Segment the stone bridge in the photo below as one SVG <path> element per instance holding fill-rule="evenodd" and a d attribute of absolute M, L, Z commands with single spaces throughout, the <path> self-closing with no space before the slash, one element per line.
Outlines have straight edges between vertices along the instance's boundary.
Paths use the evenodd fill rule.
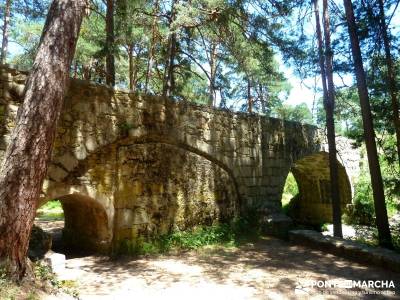
<path fill-rule="evenodd" d="M 295 213 L 301 218 L 318 222 L 330 219 L 329 178 L 328 159 L 323 134 L 314 126 L 243 113 L 237 113 L 151 96 L 139 95 L 77 80 L 72 80 L 58 127 L 56 139 L 40 205 L 51 199 L 60 199 L 65 215 L 64 236 L 72 245 L 106 251 L 130 247 L 139 239 L 165 234 L 174 230 L 183 230 L 201 224 L 210 224 L 231 219 L 255 207 L 268 221 L 281 214 L 281 195 L 288 173 L 291 169 L 300 189 Z M 4 154 L 22 96 L 26 73 L 5 67 L 0 67 L 0 159 Z M 358 174 L 358 153 L 351 148 L 347 140 L 341 139 L 339 158 L 340 186 L 343 204 L 351 202 L 351 179 Z"/>

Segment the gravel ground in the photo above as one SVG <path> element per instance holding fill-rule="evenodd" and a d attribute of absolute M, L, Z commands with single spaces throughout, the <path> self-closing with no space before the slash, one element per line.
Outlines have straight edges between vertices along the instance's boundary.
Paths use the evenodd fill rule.
<path fill-rule="evenodd" d="M 237 300 L 246 299 L 400 299 L 400 274 L 369 266 L 362 265 L 330 254 L 296 245 L 273 238 L 264 238 L 253 244 L 248 244 L 237 248 L 211 247 L 195 251 L 189 251 L 177 254 L 111 260 L 107 257 L 90 256 L 67 259 L 65 271 L 59 275 L 61 279 L 75 280 L 79 291 L 79 299 L 87 300 L 164 299 L 206 300 L 217 299 Z M 321 288 L 309 286 L 311 281 L 328 281 L 361 280 L 392 280 L 396 288 L 384 290 L 368 288 L 347 289 L 343 288 Z M 38 222 L 40 227 L 58 236 L 64 222 Z M 44 300 L 73 299 L 68 295 L 45 296 Z M 383 291 L 387 292 L 385 296 L 374 294 Z"/>
<path fill-rule="evenodd" d="M 255 243 L 236 248 L 210 248 L 171 255 L 133 259 L 126 258 L 113 261 L 105 257 L 92 256 L 67 260 L 66 276 L 78 280 L 79 299 L 114 299 L 118 300 L 133 299 L 145 300 L 150 299 L 208 299 L 321 299 L 400 299 L 400 274 L 373 267 L 361 265 L 332 255 L 295 245 L 273 238 L 265 238 Z M 383 296 L 374 294 L 364 295 L 360 293 L 383 292 L 378 289 L 342 289 L 310 287 L 310 282 L 319 280 L 392 280 L 396 288 L 388 290 L 390 294 Z"/>

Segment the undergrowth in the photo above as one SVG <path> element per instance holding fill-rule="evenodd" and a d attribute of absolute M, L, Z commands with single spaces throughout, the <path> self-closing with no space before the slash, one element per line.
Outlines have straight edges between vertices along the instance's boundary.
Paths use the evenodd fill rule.
<path fill-rule="evenodd" d="M 48 221 L 63 220 L 64 218 L 64 214 L 60 201 L 56 200 L 50 200 L 42 206 L 37 210 L 37 218 L 41 220 Z"/>
<path fill-rule="evenodd" d="M 43 294 L 54 294 L 61 292 L 68 294 L 76 298 L 79 296 L 76 287 L 76 282 L 67 280 L 59 281 L 56 276 L 51 270 L 50 267 L 40 262 L 33 263 L 33 272 L 32 276 L 29 276 L 20 283 L 15 283 L 9 279 L 4 269 L 0 269 L 0 300 L 18 300 L 22 299 L 31 300 L 39 300 Z"/>
<path fill-rule="evenodd" d="M 234 247 L 244 243 L 256 240 L 260 235 L 261 231 L 261 227 L 258 221 L 259 219 L 258 213 L 254 212 L 247 216 L 233 221 L 229 223 L 225 223 L 211 226 L 200 226 L 191 230 L 181 231 L 176 231 L 169 234 L 150 239 L 139 238 L 134 240 L 124 240 L 121 244 L 117 254 L 121 253 L 133 255 L 154 254 L 162 254 L 167 253 L 172 250 L 192 250 L 211 245 L 220 245 L 228 247 Z"/>

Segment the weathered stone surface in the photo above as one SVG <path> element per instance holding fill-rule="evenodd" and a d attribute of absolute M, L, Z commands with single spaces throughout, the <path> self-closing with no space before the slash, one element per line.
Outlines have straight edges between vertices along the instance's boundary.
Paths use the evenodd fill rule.
<path fill-rule="evenodd" d="M 49 199 L 59 199 L 63 202 L 66 218 L 66 235 L 78 246 L 83 241 L 88 241 L 89 247 L 110 248 L 112 242 L 118 243 L 123 240 L 166 233 L 175 228 L 184 229 L 200 224 L 209 224 L 230 218 L 253 206 L 258 207 L 266 216 L 279 214 L 281 210 L 281 195 L 286 177 L 290 169 L 303 159 L 310 165 L 297 175 L 303 205 L 302 214 L 317 212 L 310 217 L 326 219 L 330 211 L 329 199 L 322 199 L 321 192 L 308 194 L 306 186 L 314 187 L 319 182 L 328 180 L 326 160 L 322 159 L 313 163 L 318 152 L 320 157 L 327 157 L 323 152 L 325 142 L 320 130 L 313 126 L 255 115 L 225 111 L 183 102 L 178 102 L 160 97 L 133 94 L 78 80 L 72 80 L 59 123 L 47 179 L 43 187 L 42 203 Z M 23 83 L 26 74 L 6 67 L 0 67 L 0 131 L 0 160 L 9 141 L 10 133 L 15 124 L 16 113 L 21 100 L 14 87 Z M 347 161 L 351 161 L 354 170 L 354 160 L 344 160 L 342 174 L 344 204 L 352 197 L 345 169 Z"/>
<path fill-rule="evenodd" d="M 121 146 L 118 153 L 118 189 L 114 195 L 115 199 L 115 213 L 118 220 L 116 232 L 120 238 L 131 238 L 141 234 L 148 236 L 165 234 L 174 229 L 184 230 L 200 224 L 209 225 L 220 220 L 228 220 L 238 214 L 238 197 L 233 180 L 226 171 L 201 156 L 171 145 L 161 144 L 138 144 Z"/>

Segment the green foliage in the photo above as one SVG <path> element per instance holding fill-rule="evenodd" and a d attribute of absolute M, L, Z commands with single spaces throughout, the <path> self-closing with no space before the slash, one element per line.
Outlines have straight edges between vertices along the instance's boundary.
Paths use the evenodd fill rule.
<path fill-rule="evenodd" d="M 275 116 L 282 119 L 299 122 L 302 123 L 312 124 L 313 123 L 312 116 L 311 112 L 308 107 L 305 103 L 303 103 L 293 106 L 285 104 L 282 104 L 274 109 L 274 116 Z"/>
<path fill-rule="evenodd" d="M 105 33 L 104 31 L 105 23 L 104 19 L 97 14 L 91 14 L 91 16 L 83 21 L 80 32 L 79 38 L 77 43 L 73 65 L 73 77 L 79 77 L 83 79 L 89 79 L 97 82 L 102 83 L 104 78 L 104 64 L 103 60 L 104 54 L 101 52 L 105 38 Z"/>
<path fill-rule="evenodd" d="M 367 166 L 364 165 L 361 169 L 360 176 L 355 186 L 354 198 L 352 204 L 346 213 L 344 221 L 349 224 L 353 224 L 366 225 L 370 226 L 375 224 L 375 212 L 373 198 L 372 187 Z M 393 178 L 390 171 L 393 167 L 393 165 L 388 165 L 381 154 L 381 164 L 383 179 L 385 186 L 386 204 L 389 217 L 393 215 L 399 211 L 400 204 L 398 190 L 397 191 L 398 179 Z"/>
<path fill-rule="evenodd" d="M 50 282 L 52 286 L 57 287 L 58 287 L 60 286 L 60 282 L 57 280 L 56 275 L 52 272 L 50 267 L 49 266 L 38 261 L 38 262 L 35 263 L 34 267 L 34 271 L 35 277 L 41 281 L 45 281 Z"/>
<path fill-rule="evenodd" d="M 50 200 L 42 206 L 37 210 L 37 217 L 41 220 L 63 220 L 64 218 L 64 213 L 60 201 L 56 200 Z"/>
<path fill-rule="evenodd" d="M 54 292 L 61 291 L 74 297 L 78 298 L 79 294 L 77 288 L 76 282 L 69 280 L 59 280 L 56 275 L 56 274 L 52 272 L 51 268 L 47 265 L 39 261 L 34 264 L 34 273 L 37 280 L 42 283 L 49 283 Z"/>
<path fill-rule="evenodd" d="M 288 213 L 290 201 L 299 193 L 298 186 L 295 178 L 292 172 L 289 172 L 288 176 L 287 176 L 285 184 L 282 195 L 281 204 L 282 202 L 282 207 L 285 213 Z"/>
<path fill-rule="evenodd" d="M 324 223 L 320 224 L 319 232 L 320 231 L 321 232 L 328 231 L 328 223 Z"/>
<path fill-rule="evenodd" d="M 192 230 L 184 231 L 177 231 L 170 234 L 161 236 L 151 240 L 146 240 L 143 238 L 139 238 L 131 241 L 127 240 L 123 241 L 121 245 L 121 252 L 130 254 L 131 255 L 154 254 L 165 253 L 173 249 L 182 250 L 190 250 L 199 248 L 204 246 L 211 245 L 222 244 L 229 245 L 233 244 L 234 238 L 234 234 L 230 226 L 226 224 L 218 225 L 206 227 L 199 227 Z"/>
<path fill-rule="evenodd" d="M 213 226 L 207 227 L 200 227 L 190 231 L 185 231 L 177 232 L 173 233 L 169 236 L 162 238 L 163 244 L 166 249 L 170 248 L 189 249 L 196 249 L 208 245 L 224 243 L 231 243 L 234 238 L 234 234 L 232 228 L 227 224 L 220 225 Z"/>
<path fill-rule="evenodd" d="M 210 226 L 200 226 L 191 230 L 183 231 L 177 231 L 149 240 L 143 238 L 139 238 L 134 240 L 125 240 L 121 243 L 119 252 L 132 255 L 155 254 L 166 253 L 172 250 L 192 250 L 211 245 L 235 246 L 250 240 L 257 239 L 261 232 L 261 226 L 259 222 L 259 214 L 254 210 L 250 210 L 248 215 L 228 223 Z"/>
<path fill-rule="evenodd" d="M 367 176 L 361 176 L 358 181 L 355 187 L 355 193 L 352 205 L 348 210 L 344 218 L 344 221 L 349 224 L 367 225 L 371 226 L 371 225 L 375 224 L 375 213 L 373 199 L 371 183 Z"/>
<path fill-rule="evenodd" d="M 12 57 L 10 62 L 18 68 L 24 70 L 28 70 L 32 67 L 33 63 L 39 43 L 43 26 L 43 22 L 33 21 L 28 21 L 21 18 L 17 18 L 14 26 L 11 31 L 10 36 L 18 45 L 23 45 L 23 49 L 22 53 L 18 53 Z"/>
<path fill-rule="evenodd" d="M 64 288 L 63 282 L 57 280 L 55 275 L 48 266 L 40 262 L 33 263 L 33 269 L 35 281 L 33 281 L 28 285 L 25 283 L 17 284 L 9 280 L 4 269 L 0 268 L 0 299 L 9 300 L 25 299 L 34 300 L 38 300 L 39 298 L 38 291 L 41 290 L 49 292 L 47 285 L 49 284 L 51 288 L 51 291 L 54 291 L 62 289 L 63 291 L 72 295 L 77 295 L 75 291 L 70 288 Z"/>
<path fill-rule="evenodd" d="M 297 182 L 292 172 L 289 172 L 287 176 L 283 192 L 284 194 L 288 194 L 292 196 L 292 197 L 299 193 Z"/>
<path fill-rule="evenodd" d="M 254 10 L 248 10 L 250 2 L 232 2 L 224 0 L 204 0 L 163 2 L 159 0 L 146 1 L 140 0 L 124 0 L 115 2 L 114 29 L 115 44 L 111 45 L 106 44 L 105 24 L 106 2 L 98 0 L 93 0 L 91 13 L 82 24 L 71 71 L 72 77 L 104 83 L 105 79 L 105 55 L 111 53 L 115 56 L 116 76 L 117 86 L 157 95 L 162 93 L 168 65 L 171 36 L 175 35 L 177 40 L 173 61 L 174 87 L 171 95 L 174 99 L 206 104 L 210 103 L 210 97 L 214 97 L 215 104 L 225 108 L 244 111 L 248 109 L 248 99 L 252 101 L 252 111 L 268 115 L 274 114 L 274 108 L 279 107 L 290 91 L 290 87 L 275 58 L 276 50 L 274 43 L 285 22 L 283 18 L 289 15 L 292 7 L 286 1 L 277 3 L 266 3 L 251 1 Z M 21 15 L 15 13 L 12 17 L 12 38 L 20 47 L 18 53 L 14 53 L 11 62 L 21 68 L 28 69 L 32 66 L 43 24 L 43 14 L 39 15 L 40 9 L 45 13 L 48 4 L 46 0 L 41 5 L 38 1 L 26 2 L 30 9 Z M 280 45 L 285 44 L 284 39 L 280 39 Z"/>

